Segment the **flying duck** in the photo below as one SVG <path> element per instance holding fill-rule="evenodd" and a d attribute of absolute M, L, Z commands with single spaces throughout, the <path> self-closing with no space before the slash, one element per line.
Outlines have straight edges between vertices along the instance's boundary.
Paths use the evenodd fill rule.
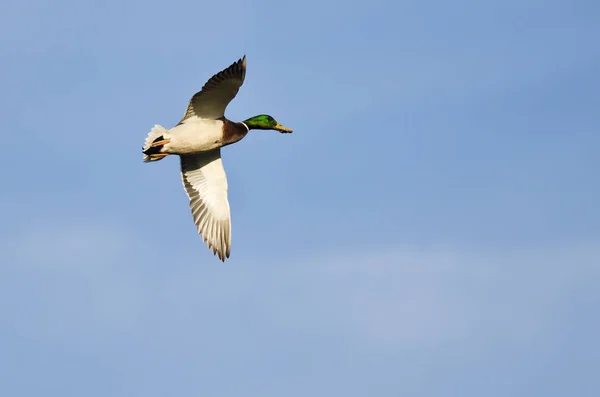
<path fill-rule="evenodd" d="M 226 108 L 236 95 L 244 82 L 246 71 L 246 55 L 232 65 L 211 77 L 199 91 L 190 100 L 184 115 L 177 125 L 169 129 L 156 124 L 147 135 L 143 148 L 143 162 L 156 162 L 170 155 L 179 155 L 180 161 L 182 182 L 190 202 L 191 213 L 198 232 L 208 247 L 223 262 L 230 256 L 231 244 L 231 219 L 228 198 L 228 184 L 221 157 L 221 148 L 239 141 L 245 137 L 250 130 L 274 130 L 284 133 L 291 133 L 292 129 L 282 126 L 271 115 L 262 114 L 240 122 L 231 121 L 224 116 Z"/>

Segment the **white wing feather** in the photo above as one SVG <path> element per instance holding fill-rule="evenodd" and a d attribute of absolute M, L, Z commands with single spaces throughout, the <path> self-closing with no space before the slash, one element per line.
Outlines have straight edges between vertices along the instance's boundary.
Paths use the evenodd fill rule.
<path fill-rule="evenodd" d="M 223 261 L 230 256 L 231 236 L 231 226 L 230 209 L 228 199 L 228 188 L 227 179 L 220 154 L 220 149 L 209 151 L 198 154 L 181 156 L 181 174 L 183 183 L 190 202 L 191 212 L 199 233 L 212 251 Z"/>

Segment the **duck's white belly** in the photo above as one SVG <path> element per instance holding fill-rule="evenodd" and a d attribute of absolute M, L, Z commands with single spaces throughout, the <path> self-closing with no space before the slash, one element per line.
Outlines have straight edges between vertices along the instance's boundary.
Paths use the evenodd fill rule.
<path fill-rule="evenodd" d="M 208 120 L 195 118 L 187 120 L 185 123 L 174 127 L 170 129 L 168 134 L 165 134 L 165 138 L 170 139 L 170 143 L 165 145 L 165 151 L 169 153 L 178 154 L 188 154 L 211 150 L 222 146 L 223 142 L 223 121 L 217 120 Z"/>

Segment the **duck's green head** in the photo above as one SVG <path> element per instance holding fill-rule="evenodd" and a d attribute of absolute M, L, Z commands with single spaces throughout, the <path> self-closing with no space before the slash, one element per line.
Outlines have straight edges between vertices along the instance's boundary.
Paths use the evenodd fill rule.
<path fill-rule="evenodd" d="M 283 133 L 291 133 L 293 130 L 289 128 L 285 127 L 277 122 L 272 116 L 268 115 L 258 115 L 243 121 L 249 129 L 274 130 L 279 131 Z"/>

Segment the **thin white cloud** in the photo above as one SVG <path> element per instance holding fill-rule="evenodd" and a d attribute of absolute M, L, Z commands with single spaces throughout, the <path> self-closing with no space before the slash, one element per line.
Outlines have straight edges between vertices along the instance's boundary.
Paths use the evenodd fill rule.
<path fill-rule="evenodd" d="M 289 335 L 299 339 L 317 337 L 332 338 L 360 349 L 389 350 L 440 346 L 450 343 L 467 343 L 476 346 L 502 342 L 524 346 L 537 339 L 551 338 L 570 304 L 569 298 L 587 279 L 600 276 L 600 244 L 592 244 L 506 253 L 474 253 L 454 247 L 418 248 L 397 247 L 380 252 L 337 252 L 323 257 L 260 263 L 199 263 L 187 253 L 170 253 L 158 266 L 149 266 L 147 248 L 125 227 L 91 222 L 62 228 L 54 224 L 19 236 L 2 247 L 11 258 L 1 295 L 4 302 L 21 302 L 19 308 L 6 304 L 0 308 L 13 331 L 52 343 L 79 338 L 88 349 L 90 340 L 137 335 L 143 339 L 162 333 L 179 335 L 177 343 L 190 343 L 198 338 L 218 338 L 221 333 L 242 333 L 249 329 Z"/>
<path fill-rule="evenodd" d="M 85 222 L 70 222 L 62 219 L 33 222 L 1 242 L 5 274 L 0 281 L 0 295 L 4 304 L 0 304 L 0 312 L 7 328 L 36 340 L 45 340 L 51 343 L 67 340 L 74 344 L 91 333 L 122 332 L 132 326 L 142 307 L 140 299 L 142 291 L 137 279 L 131 277 L 129 265 L 142 245 L 124 225 L 107 220 L 95 219 Z"/>

